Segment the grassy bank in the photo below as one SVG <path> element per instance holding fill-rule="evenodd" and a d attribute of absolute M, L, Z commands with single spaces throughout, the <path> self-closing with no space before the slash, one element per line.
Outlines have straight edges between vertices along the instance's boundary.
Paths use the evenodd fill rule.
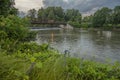
<path fill-rule="evenodd" d="M 118 63 L 112 64 L 105 64 L 91 61 L 78 59 L 76 58 L 67 57 L 61 54 L 58 54 L 58 52 L 51 50 L 45 50 L 47 51 L 42 51 L 31 54 L 32 53 L 23 53 L 20 51 L 17 52 L 11 55 L 6 55 L 6 53 L 2 52 L 0 54 L 0 63 L 1 61 L 0 68 L 0 80 L 119 80 L 120 78 L 120 66 Z"/>

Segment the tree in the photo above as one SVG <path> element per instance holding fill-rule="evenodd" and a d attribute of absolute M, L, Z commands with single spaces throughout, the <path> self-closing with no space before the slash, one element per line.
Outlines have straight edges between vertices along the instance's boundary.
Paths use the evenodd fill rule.
<path fill-rule="evenodd" d="M 47 19 L 47 13 L 49 13 L 45 11 L 47 10 L 42 8 L 38 10 L 38 20 L 42 20 L 42 21 Z"/>
<path fill-rule="evenodd" d="M 85 16 L 82 20 L 82 22 L 89 23 L 91 23 L 93 15 L 89 15 L 91 16 Z"/>
<path fill-rule="evenodd" d="M 10 14 L 16 15 L 18 11 L 14 6 L 15 5 L 14 0 L 0 0 L 0 15 L 7 16 Z"/>
<path fill-rule="evenodd" d="M 35 19 L 37 15 L 37 11 L 35 9 L 31 9 L 27 12 L 29 13 L 27 14 L 30 19 L 30 20 L 34 20 Z"/>
<path fill-rule="evenodd" d="M 48 7 L 44 9 L 42 8 L 38 10 L 38 19 L 41 20 L 52 20 L 50 19 L 55 20 L 59 21 L 64 20 L 64 12 L 62 8 L 60 7 Z"/>
<path fill-rule="evenodd" d="M 55 16 L 53 10 L 51 10 L 48 15 L 48 19 L 50 20 L 54 20 L 55 18 Z"/>
<path fill-rule="evenodd" d="M 54 12 L 56 20 L 60 20 L 58 21 L 63 20 L 64 20 L 64 12 L 62 8 L 60 7 L 55 7 L 54 10 Z"/>
<path fill-rule="evenodd" d="M 113 11 L 114 11 L 112 15 L 113 21 L 112 20 L 113 24 L 120 24 L 120 6 L 116 6 Z"/>
<path fill-rule="evenodd" d="M 76 10 L 75 22 L 76 21 L 80 23 L 81 23 L 81 18 L 82 20 L 81 12 L 80 14 L 78 10 Z"/>
<path fill-rule="evenodd" d="M 10 15 L 6 17 L 0 17 L 0 31 L 4 31 L 7 35 L 7 37 L 11 40 L 18 40 L 18 41 L 22 40 L 26 37 L 28 32 L 28 28 L 27 28 L 29 24 L 26 18 L 20 18 L 16 16 L 12 15 Z"/>
<path fill-rule="evenodd" d="M 102 27 L 105 23 L 106 25 L 109 19 L 109 15 L 110 16 L 112 10 L 106 7 L 103 7 L 103 8 L 95 12 L 94 16 L 93 17 L 92 23 L 94 27 Z"/>
<path fill-rule="evenodd" d="M 14 15 L 12 14 L 17 15 L 18 13 L 18 9 L 14 7 L 10 9 L 9 14 Z"/>
<path fill-rule="evenodd" d="M 72 9 L 67 9 L 65 13 L 65 20 L 68 21 L 75 21 L 81 23 L 81 14 L 78 10 Z"/>

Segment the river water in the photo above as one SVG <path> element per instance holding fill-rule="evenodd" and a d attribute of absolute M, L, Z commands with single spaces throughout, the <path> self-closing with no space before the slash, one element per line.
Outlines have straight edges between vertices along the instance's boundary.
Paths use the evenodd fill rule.
<path fill-rule="evenodd" d="M 111 31 L 95 30 L 89 30 L 73 29 L 61 29 L 57 28 L 59 29 L 39 29 L 39 31 L 36 37 L 36 42 L 39 44 L 45 43 L 49 43 L 51 47 L 55 48 L 56 49 L 62 53 L 64 53 L 65 50 L 68 50 L 70 52 L 71 56 L 78 57 L 86 59 L 102 61 L 110 61 L 108 62 L 120 61 L 120 31 Z"/>

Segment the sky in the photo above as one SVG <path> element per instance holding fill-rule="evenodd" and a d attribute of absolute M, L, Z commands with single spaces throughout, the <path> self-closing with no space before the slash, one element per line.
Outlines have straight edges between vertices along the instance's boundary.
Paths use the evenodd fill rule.
<path fill-rule="evenodd" d="M 113 8 L 118 5 L 120 5 L 120 0 L 15 0 L 16 5 L 15 6 L 21 11 L 27 12 L 26 11 L 33 8 L 38 9 L 42 7 L 55 6 L 60 6 L 64 8 L 64 9 L 73 8 L 80 10 L 81 13 L 87 15 L 94 13 L 95 11 L 103 7 L 106 7 Z"/>
<path fill-rule="evenodd" d="M 27 12 L 29 9 L 34 9 L 32 8 L 38 9 L 42 7 L 43 5 L 42 0 L 15 0 L 15 7 L 19 9 L 21 11 Z"/>

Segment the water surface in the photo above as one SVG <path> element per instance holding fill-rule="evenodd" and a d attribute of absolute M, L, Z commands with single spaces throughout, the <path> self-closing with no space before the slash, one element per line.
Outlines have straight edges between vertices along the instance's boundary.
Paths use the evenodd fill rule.
<path fill-rule="evenodd" d="M 107 61 L 113 62 L 116 61 L 120 61 L 120 32 L 118 31 L 111 31 L 95 30 L 88 30 L 74 29 L 70 30 L 72 29 L 42 29 L 43 30 L 39 30 L 39 32 L 36 37 L 37 40 L 36 41 L 38 44 L 47 43 L 51 44 L 49 45 L 56 49 L 62 53 L 64 53 L 65 50 L 69 50 L 71 56 L 83 58 L 93 60 L 104 61 L 108 60 Z"/>

